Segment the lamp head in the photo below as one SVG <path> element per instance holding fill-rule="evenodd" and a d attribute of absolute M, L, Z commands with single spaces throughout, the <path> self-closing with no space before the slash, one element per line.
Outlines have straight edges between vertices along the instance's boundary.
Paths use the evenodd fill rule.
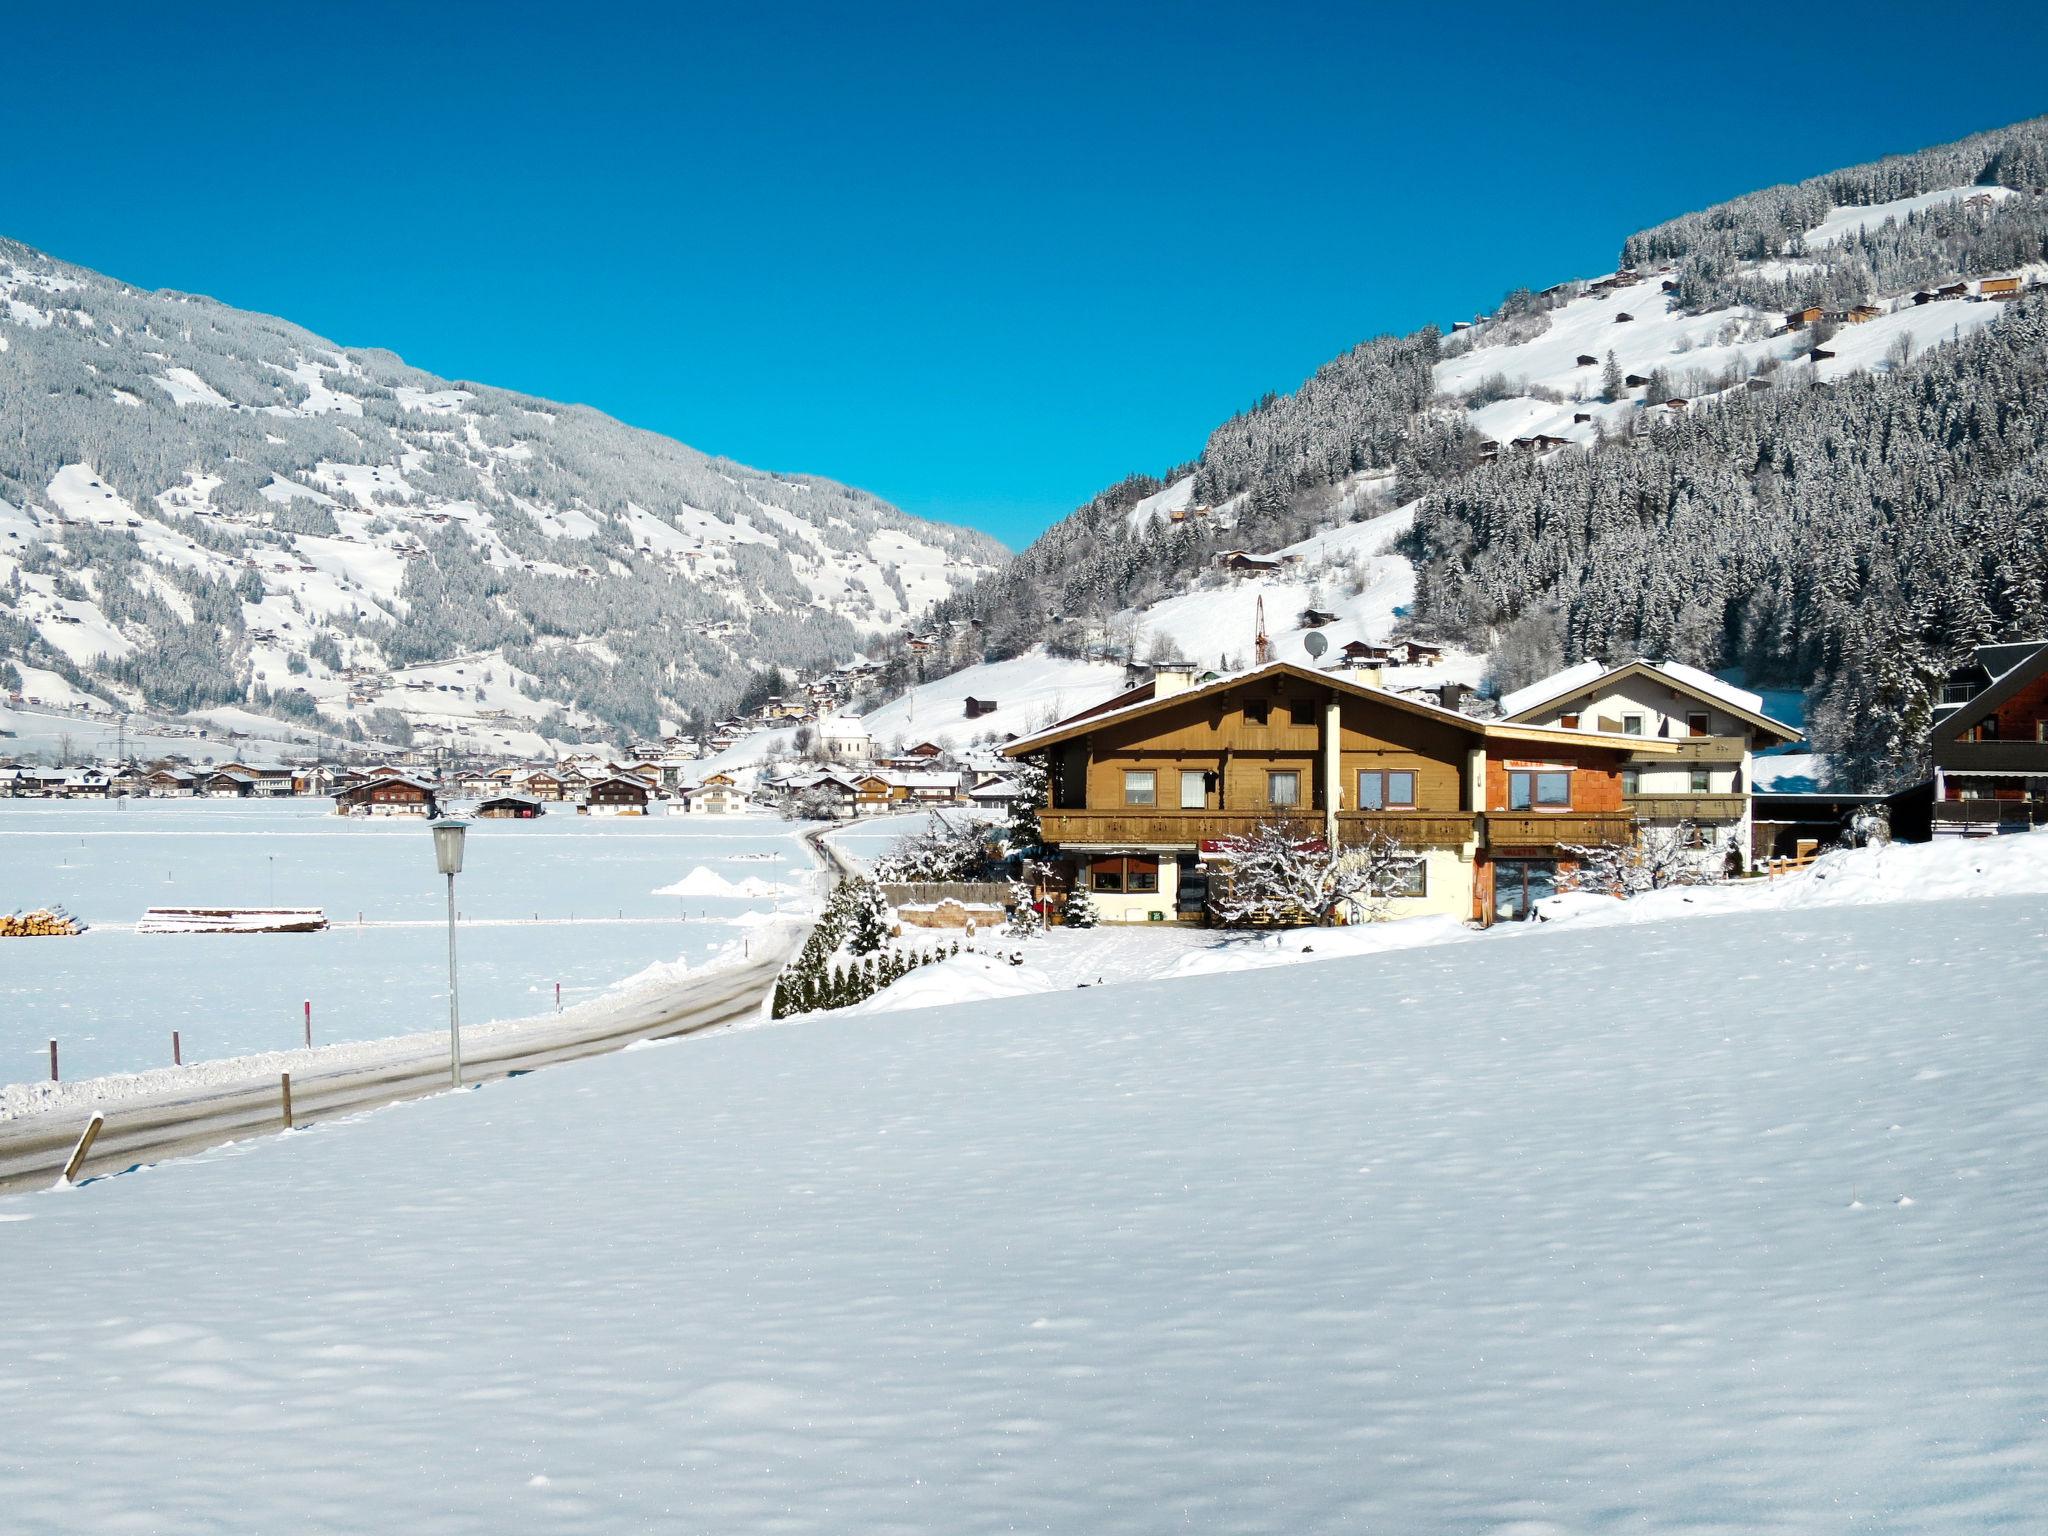
<path fill-rule="evenodd" d="M 441 874 L 451 876 L 462 872 L 464 839 L 468 824 L 460 819 L 444 818 L 431 823 L 438 870 Z"/>

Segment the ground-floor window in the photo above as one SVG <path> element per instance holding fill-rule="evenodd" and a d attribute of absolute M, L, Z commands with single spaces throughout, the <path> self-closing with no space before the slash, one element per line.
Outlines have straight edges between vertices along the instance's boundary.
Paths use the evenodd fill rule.
<path fill-rule="evenodd" d="M 1090 889 L 1100 893 L 1123 894 L 1143 894 L 1156 892 L 1159 888 L 1160 867 L 1157 858 L 1134 856 L 1113 856 L 1094 860 L 1090 867 Z"/>
<path fill-rule="evenodd" d="M 1420 898 L 1428 895 L 1427 865 L 1426 860 L 1419 857 L 1409 861 L 1395 873 L 1386 892 L 1389 896 L 1405 898 Z"/>

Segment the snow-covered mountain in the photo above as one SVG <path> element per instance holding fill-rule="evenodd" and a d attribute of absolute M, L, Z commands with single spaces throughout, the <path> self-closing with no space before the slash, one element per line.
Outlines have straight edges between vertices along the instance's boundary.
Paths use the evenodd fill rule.
<path fill-rule="evenodd" d="M 1851 776 L 1875 783 L 1909 770 L 1947 660 L 1974 642 L 2048 628 L 2048 319 L 2048 125 L 2046 118 L 1743 197 L 1630 236 L 1614 271 L 1508 294 L 1493 311 L 1451 328 L 1365 341 L 1302 384 L 1218 425 L 1192 465 L 1112 486 L 936 614 L 973 637 L 947 654 L 962 665 L 1023 655 L 1169 655 L 1216 667 L 1250 655 L 1261 597 L 1272 643 L 1287 655 L 1310 609 L 1333 644 L 1416 632 L 1446 647 L 1443 680 L 1490 677 L 1504 689 L 1581 658 L 1654 654 L 1808 693 L 1817 737 Z M 1233 549 L 1281 562 L 1271 571 L 1224 570 Z M 943 685 L 952 694 L 986 692 L 978 666 Z"/>
<path fill-rule="evenodd" d="M 985 535 L 915 519 L 872 496 L 822 479 L 751 470 L 581 408 L 431 376 L 384 352 L 340 347 L 287 323 L 190 295 L 143 291 L 8 241 L 0 244 L 0 687 L 62 703 L 84 695 L 171 711 L 255 707 L 374 735 L 432 722 L 473 741 L 528 747 L 584 729 L 645 733 L 725 705 L 756 667 L 838 660 L 992 568 L 1005 553 Z"/>

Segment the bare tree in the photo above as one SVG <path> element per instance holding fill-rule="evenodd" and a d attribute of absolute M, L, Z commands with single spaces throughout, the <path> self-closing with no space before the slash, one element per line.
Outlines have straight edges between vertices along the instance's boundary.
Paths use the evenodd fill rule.
<path fill-rule="evenodd" d="M 1318 829 L 1303 823 L 1268 822 L 1251 833 L 1223 840 L 1219 853 L 1223 876 L 1215 905 L 1218 916 L 1231 924 L 1328 925 L 1341 919 L 1383 921 L 1391 899 L 1400 894 L 1410 878 L 1416 859 L 1397 840 L 1375 833 L 1346 848 L 1333 851 Z"/>

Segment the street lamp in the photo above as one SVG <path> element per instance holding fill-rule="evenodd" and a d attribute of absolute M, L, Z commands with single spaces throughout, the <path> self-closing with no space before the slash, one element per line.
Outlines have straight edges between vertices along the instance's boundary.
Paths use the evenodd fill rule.
<path fill-rule="evenodd" d="M 451 1085 L 459 1089 L 462 1085 L 456 957 L 456 913 L 455 878 L 463 867 L 463 852 L 467 823 L 459 819 L 441 818 L 431 823 L 438 871 L 447 878 L 448 942 L 448 985 L 450 1034 Z"/>

